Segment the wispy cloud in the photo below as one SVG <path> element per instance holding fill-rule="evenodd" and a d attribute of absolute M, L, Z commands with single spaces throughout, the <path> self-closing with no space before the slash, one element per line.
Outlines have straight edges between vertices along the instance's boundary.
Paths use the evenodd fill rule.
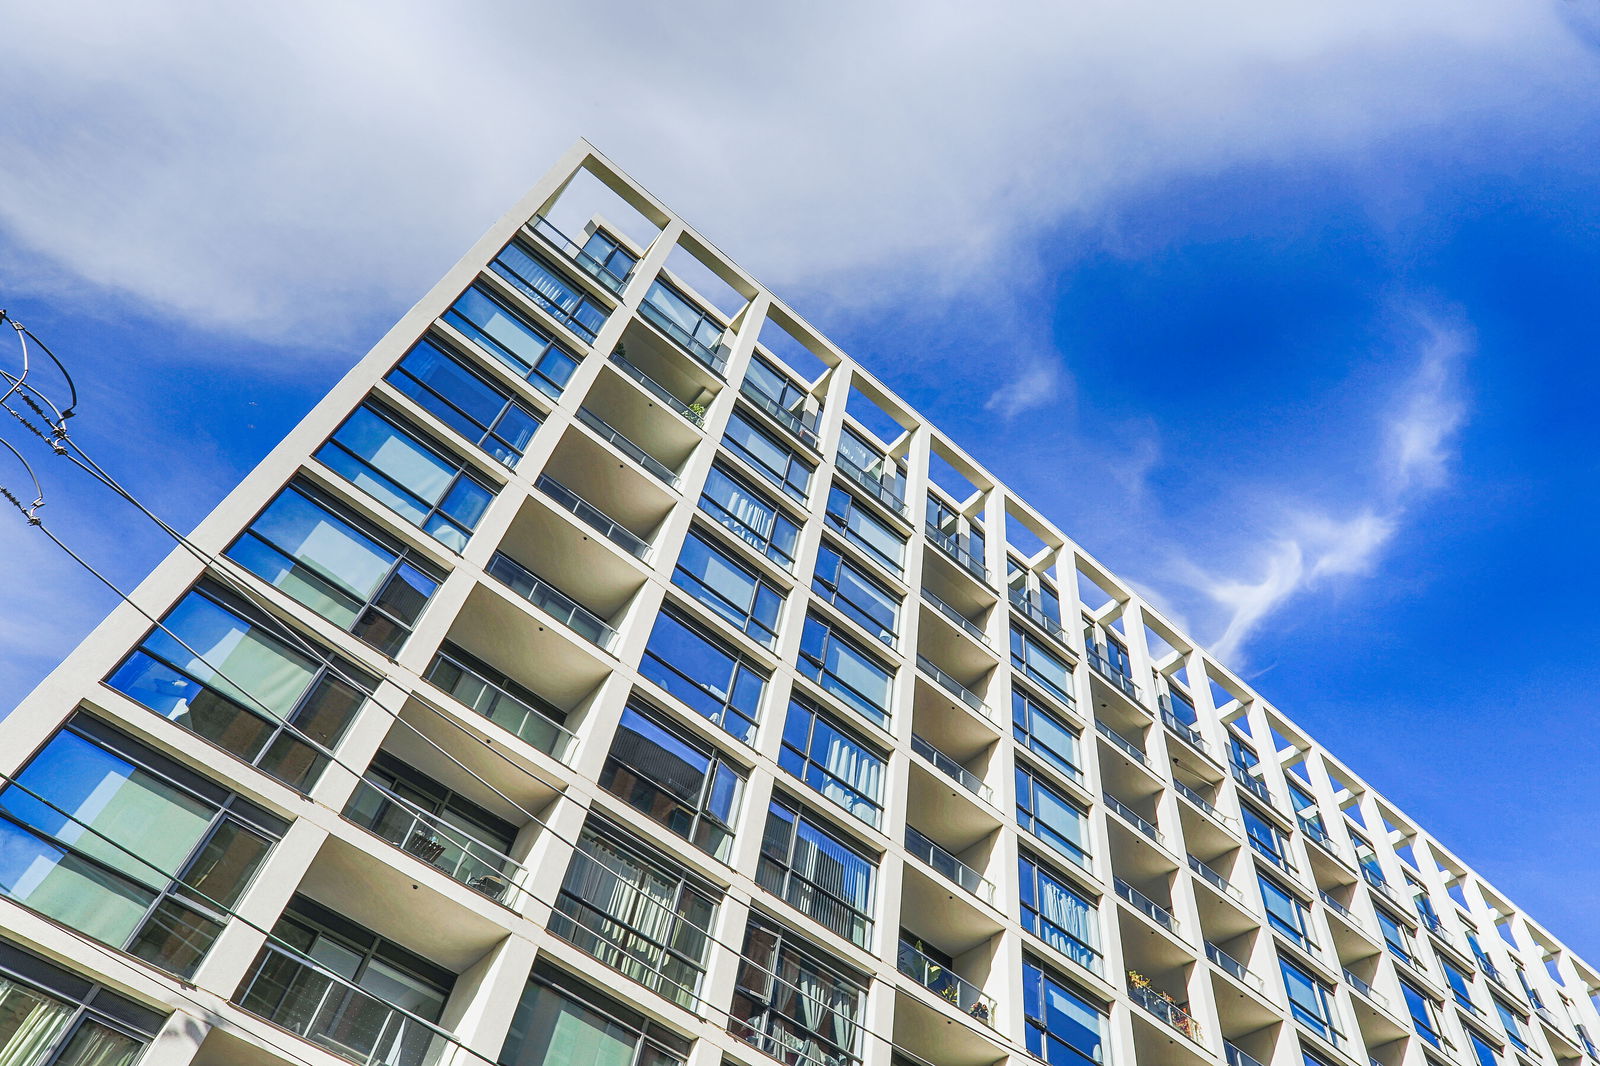
<path fill-rule="evenodd" d="M 1424 333 L 1412 356 L 1415 369 L 1400 385 L 1388 416 L 1376 419 L 1377 449 L 1366 498 L 1345 501 L 1340 511 L 1313 509 L 1284 504 L 1266 521 L 1270 531 L 1256 549 L 1245 551 L 1241 574 L 1218 573 L 1184 557 L 1178 564 L 1178 577 L 1210 603 L 1213 616 L 1220 614 L 1210 646 L 1217 655 L 1236 664 L 1263 621 L 1297 597 L 1340 579 L 1373 573 L 1392 541 L 1429 494 L 1446 487 L 1459 435 L 1467 414 L 1460 381 L 1461 365 L 1472 349 L 1471 331 L 1435 318 L 1414 316 L 1414 325 Z M 1300 495 L 1302 486 L 1281 486 L 1282 499 Z"/>
<path fill-rule="evenodd" d="M 984 409 L 1008 421 L 1026 412 L 1056 403 L 1062 394 L 1065 374 L 1059 362 L 1048 356 L 1030 356 L 1025 358 L 1013 377 L 996 388 L 984 403 Z"/>

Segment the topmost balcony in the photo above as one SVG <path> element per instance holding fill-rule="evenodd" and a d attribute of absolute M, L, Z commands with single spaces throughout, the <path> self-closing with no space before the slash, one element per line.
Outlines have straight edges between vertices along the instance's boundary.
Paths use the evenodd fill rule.
<path fill-rule="evenodd" d="M 613 293 L 620 293 L 637 263 L 637 257 L 603 229 L 594 229 L 581 245 L 560 230 L 544 216 L 538 215 L 530 221 L 529 228 L 546 243 L 571 261 L 602 286 Z"/>
<path fill-rule="evenodd" d="M 642 317 L 720 378 L 725 374 L 728 349 L 723 342 L 726 326 L 665 282 L 658 280 L 653 283 L 639 309 Z"/>

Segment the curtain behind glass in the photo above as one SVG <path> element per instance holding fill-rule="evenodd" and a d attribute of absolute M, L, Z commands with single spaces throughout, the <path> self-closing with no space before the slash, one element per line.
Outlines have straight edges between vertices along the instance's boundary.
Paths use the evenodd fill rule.
<path fill-rule="evenodd" d="M 73 1011 L 71 1005 L 5 978 L 0 978 L 0 1066 L 34 1066 L 65 1029 Z"/>

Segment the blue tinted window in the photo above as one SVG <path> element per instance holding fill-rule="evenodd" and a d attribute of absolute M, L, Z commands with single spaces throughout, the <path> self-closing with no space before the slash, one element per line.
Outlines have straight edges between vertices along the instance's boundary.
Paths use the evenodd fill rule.
<path fill-rule="evenodd" d="M 1071 669 L 1065 660 L 1049 651 L 1041 644 L 1019 627 L 1012 626 L 1010 639 L 1012 663 L 1031 679 L 1043 687 L 1048 694 L 1057 698 L 1070 706 L 1074 704 Z"/>
<path fill-rule="evenodd" d="M 817 617 L 809 616 L 805 623 L 797 666 L 802 673 L 816 681 L 826 690 L 875 723 L 882 725 L 888 721 L 894 672 Z"/>
<path fill-rule="evenodd" d="M 820 548 L 812 587 L 820 596 L 885 643 L 893 646 L 897 632 L 901 601 L 899 596 L 844 559 L 840 553 L 825 545 Z"/>
<path fill-rule="evenodd" d="M 1099 932 L 1095 906 L 1047 868 L 1024 854 L 1019 859 L 1019 883 L 1023 928 L 1096 974 L 1101 971 L 1101 954 L 1098 948 Z"/>
<path fill-rule="evenodd" d="M 810 704 L 797 699 L 791 702 L 785 725 L 779 763 L 787 771 L 861 820 L 876 827 L 881 819 L 881 793 L 885 760 L 867 745 Z"/>
<path fill-rule="evenodd" d="M 1079 738 L 1078 732 L 1068 725 L 1045 705 L 1018 687 L 1013 687 L 1013 737 L 1073 780 L 1081 780 L 1083 775 L 1080 767 Z"/>
<path fill-rule="evenodd" d="M 513 241 L 504 248 L 491 265 L 491 269 L 541 308 L 586 341 L 592 342 L 607 316 L 606 309 L 569 282 L 561 274 L 527 251 L 520 243 Z"/>
<path fill-rule="evenodd" d="M 798 526 L 772 504 L 718 467 L 713 467 L 707 477 L 700 502 L 700 509 L 756 549 L 789 569 L 793 568 Z"/>
<path fill-rule="evenodd" d="M 791 497 L 801 502 L 805 502 L 814 469 L 814 465 L 771 437 L 757 429 L 740 415 L 736 413 L 730 417 L 722 444 L 742 458 Z"/>
<path fill-rule="evenodd" d="M 541 423 L 538 416 L 512 399 L 509 395 L 473 371 L 464 361 L 424 338 L 385 379 L 454 430 L 507 466 L 514 466 Z"/>
<path fill-rule="evenodd" d="M 669 612 L 658 616 L 640 666 L 640 673 L 740 740 L 750 742 L 754 736 L 759 705 L 767 680 L 738 657 Z"/>
<path fill-rule="evenodd" d="M 559 397 L 577 365 L 576 358 L 557 345 L 552 338 L 504 305 L 479 286 L 467 289 L 443 316 L 443 320 L 457 329 L 488 353 L 552 398 Z"/>
<path fill-rule="evenodd" d="M 1092 1003 L 1077 994 L 1032 961 L 1023 962 L 1024 1006 L 1027 1048 L 1036 1057 L 1054 1066 L 1082 1066 L 1104 1062 L 1104 1037 L 1106 1015 Z"/>
<path fill-rule="evenodd" d="M 876 863 L 841 840 L 797 809 L 776 800 L 771 806 L 764 833 L 756 880 L 763 888 L 784 899 L 826 927 L 865 947 L 870 938 L 874 905 Z"/>
<path fill-rule="evenodd" d="M 692 531 L 684 541 L 673 575 L 673 582 L 734 626 L 768 647 L 776 643 L 777 636 L 775 628 L 784 597 L 780 591 L 753 571 L 737 562 L 698 533 Z"/>
<path fill-rule="evenodd" d="M 1015 772 L 1015 784 L 1017 800 L 1017 820 L 1021 827 L 1078 865 L 1089 868 L 1090 856 L 1087 847 L 1087 819 L 1084 811 L 1061 794 L 1038 781 L 1030 771 L 1019 767 Z"/>
<path fill-rule="evenodd" d="M 906 540 L 865 509 L 844 489 L 835 487 L 830 490 L 825 519 L 848 540 L 862 549 L 876 562 L 895 574 L 903 574 Z"/>

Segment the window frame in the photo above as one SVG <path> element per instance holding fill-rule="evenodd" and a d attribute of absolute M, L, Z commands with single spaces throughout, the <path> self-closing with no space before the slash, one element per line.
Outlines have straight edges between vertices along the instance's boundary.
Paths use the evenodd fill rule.
<path fill-rule="evenodd" d="M 1080 891 L 1066 878 L 1055 873 L 1049 865 L 1037 859 L 1027 850 L 1018 849 L 1019 902 L 1022 929 L 1095 975 L 1103 975 L 1103 953 L 1098 944 L 1101 933 L 1101 918 L 1099 905 Z M 1092 943 L 1068 931 L 1042 913 L 1037 903 L 1046 881 L 1056 890 L 1076 900 L 1089 916 L 1088 929 L 1094 932 L 1096 943 Z"/>
<path fill-rule="evenodd" d="M 1068 796 L 1040 780 L 1031 767 L 1019 764 L 1014 767 L 1016 798 L 1016 822 L 1019 827 L 1084 870 L 1093 872 L 1093 854 L 1090 836 L 1090 813 Z M 1057 829 L 1042 820 L 1038 812 L 1038 795 L 1040 791 L 1047 793 L 1060 805 L 1076 813 L 1079 819 L 1080 834 L 1085 843 L 1080 846 Z M 1046 829 L 1048 836 L 1037 831 L 1040 824 Z M 1056 839 L 1064 846 L 1057 846 Z"/>
<path fill-rule="evenodd" d="M 875 917 L 878 902 L 880 861 L 869 856 L 826 822 L 813 816 L 805 806 L 775 794 L 768 807 L 755 880 L 760 887 L 821 926 L 864 948 L 869 948 L 876 924 Z M 866 871 L 866 909 L 862 909 L 800 871 L 796 863 L 796 852 L 802 840 L 804 830 L 826 841 L 834 847 L 859 861 Z M 778 842 L 773 825 L 786 824 L 781 856 L 771 847 Z M 837 909 L 845 920 L 835 922 L 826 917 L 828 906 L 818 906 L 819 902 Z M 814 842 L 812 846 L 820 855 L 824 850 Z"/>
<path fill-rule="evenodd" d="M 67 1008 L 66 1020 L 33 1066 L 58 1066 L 80 1032 L 94 1025 L 110 1030 L 142 1045 L 134 1060 L 138 1061 L 165 1025 L 167 1017 L 127 998 L 93 980 L 69 971 L 8 940 L 0 938 L 0 983 L 9 982 L 39 997 L 56 1002 Z"/>
<path fill-rule="evenodd" d="M 905 554 L 909 540 L 886 524 L 850 492 L 838 485 L 831 485 L 824 511 L 824 522 L 848 543 L 865 553 L 867 557 L 893 575 L 903 579 L 906 573 Z M 870 523 L 900 545 L 900 559 L 892 559 L 873 544 L 851 524 L 859 517 L 862 521 Z"/>
<path fill-rule="evenodd" d="M 753 470 L 760 474 L 797 503 L 804 507 L 808 503 L 811 487 L 814 482 L 817 466 L 793 448 L 756 425 L 736 410 L 728 417 L 719 446 L 743 461 Z M 780 470 L 770 466 L 742 441 L 732 435 L 740 427 L 787 457 L 786 469 Z M 795 478 L 796 469 L 804 472 L 803 478 Z"/>
<path fill-rule="evenodd" d="M 635 698 L 629 701 L 614 733 L 597 782 L 605 790 L 645 816 L 719 861 L 726 861 L 735 835 L 734 824 L 743 801 L 748 774 L 714 747 L 700 741 L 670 722 L 669 717 Z M 700 787 L 693 807 L 658 779 L 617 753 L 618 737 L 624 728 L 661 748 L 659 743 L 626 723 L 630 714 L 662 733 L 679 745 L 705 760 Z M 633 789 L 626 795 L 615 786 L 619 769 L 673 801 L 678 811 L 688 816 L 688 826 L 680 832 L 669 819 L 658 817 L 633 799 Z M 714 797 L 724 786 L 732 793 L 728 801 L 729 817 L 723 818 L 714 811 Z M 714 835 L 715 843 L 708 845 L 707 840 Z M 724 775 L 731 784 L 723 785 Z"/>
<path fill-rule="evenodd" d="M 878 749 L 811 700 L 796 695 L 791 697 L 785 719 L 777 761 L 781 768 L 821 796 L 864 823 L 875 828 L 882 828 L 884 778 L 887 774 L 888 760 Z M 876 795 L 871 795 L 840 777 L 815 757 L 819 722 L 857 750 L 861 758 L 876 762 Z M 805 729 L 805 746 L 803 750 L 794 743 L 792 723 L 800 716 L 808 716 L 810 720 Z M 813 775 L 812 770 L 821 777 L 827 786 L 846 793 L 857 802 L 849 803 L 827 790 Z M 858 806 L 865 806 L 867 813 L 861 811 Z"/>
<path fill-rule="evenodd" d="M 535 251 L 531 243 L 515 236 L 500 249 L 489 263 L 488 270 L 585 343 L 593 344 L 611 312 L 604 303 L 595 299 L 561 270 Z M 575 301 L 573 308 L 569 309 L 539 290 L 535 282 L 524 276 L 523 272 L 505 261 L 507 252 L 514 249 L 541 268 L 568 290 Z M 592 325 L 583 319 L 584 310 L 598 311 L 598 320 Z"/>
<path fill-rule="evenodd" d="M 542 426 L 546 416 L 527 405 L 477 369 L 470 360 L 434 334 L 425 334 L 391 368 L 383 380 L 447 426 L 459 436 L 510 469 L 514 469 L 525 453 L 527 445 L 517 446 L 498 431 L 513 412 L 520 413 L 534 424 L 529 436 L 529 443 Z M 405 363 L 424 347 L 433 350 L 443 360 L 452 364 L 503 401 L 500 411 L 486 422 L 406 367 Z M 396 380 L 410 381 L 418 391 L 433 399 L 431 403 Z M 479 431 L 476 438 L 461 427 L 458 421 L 465 421 Z M 441 412 L 434 403 L 453 413 L 453 418 Z M 490 446 L 491 442 L 500 446 L 501 452 Z"/>
<path fill-rule="evenodd" d="M 853 563 L 845 554 L 823 542 L 819 547 L 810 588 L 814 594 L 891 649 L 897 647 L 905 600 L 897 592 Z M 876 592 L 888 602 L 889 622 L 885 625 L 844 591 L 842 578 L 846 570 L 870 593 Z M 832 556 L 832 577 L 824 575 L 825 556 Z"/>
<path fill-rule="evenodd" d="M 778 640 L 777 624 L 787 599 L 786 590 L 756 570 L 735 558 L 692 525 L 680 548 L 670 579 L 673 585 L 681 589 L 724 621 L 768 649 L 774 648 Z M 750 604 L 742 607 L 710 584 L 704 577 L 685 566 L 684 557 L 692 541 L 707 552 L 719 558 L 730 568 L 747 578 L 750 583 Z M 763 600 L 764 593 L 774 602 L 771 625 L 758 617 L 757 612 Z"/>
<path fill-rule="evenodd" d="M 1077 784 L 1085 784 L 1083 769 L 1038 738 L 1033 721 L 1041 716 L 1049 720 L 1071 740 L 1075 755 L 1082 759 L 1082 731 L 1073 727 L 1064 716 L 1057 713 L 1044 701 L 1035 697 L 1027 686 L 1012 685 L 1012 732 L 1014 741 L 1040 758 L 1043 762 Z"/>
<path fill-rule="evenodd" d="M 682 612 L 666 604 L 659 613 L 648 637 L 638 667 L 639 674 L 702 717 L 712 722 L 731 736 L 747 744 L 753 744 L 759 728 L 759 721 L 771 675 L 761 669 L 748 657 L 713 634 L 706 632 L 701 625 Z M 652 648 L 664 623 L 674 625 L 729 661 L 724 690 L 719 691 L 709 682 L 692 677 Z M 720 707 L 711 713 L 690 702 L 664 678 L 677 678 L 695 692 L 720 700 Z M 743 686 L 752 677 L 757 685 L 757 693 L 748 713 L 733 702 Z M 663 674 L 647 672 L 647 664 L 656 664 Z M 732 720 L 742 724 L 741 732 L 729 727 Z"/>
<path fill-rule="evenodd" d="M 783 509 L 760 492 L 750 488 L 745 480 L 721 464 L 714 462 L 697 500 L 697 509 L 710 516 L 713 522 L 792 574 L 797 561 L 795 552 L 799 535 L 799 525 Z M 728 505 L 710 496 L 710 484 L 715 477 L 729 482 L 742 496 L 769 512 L 770 531 L 762 533 L 734 514 Z M 787 527 L 788 532 L 785 538 L 789 546 L 780 548 L 777 530 Z"/>
<path fill-rule="evenodd" d="M 814 613 L 808 613 L 803 626 L 800 644 L 797 652 L 796 669 L 835 699 L 877 726 L 887 729 L 892 718 L 894 707 L 894 691 L 897 675 L 896 668 L 877 659 L 848 634 L 840 632 L 835 624 Z M 867 665 L 882 672 L 884 680 L 884 700 L 881 706 L 829 667 L 828 660 L 836 643 Z M 824 634 L 818 648 L 815 635 L 820 629 Z"/>
<path fill-rule="evenodd" d="M 552 400 L 559 400 L 581 360 L 556 340 L 554 336 L 531 321 L 524 314 L 508 305 L 506 300 L 480 279 L 476 279 L 463 289 L 440 316 L 440 320 L 454 329 L 475 346 Z M 543 341 L 543 350 L 530 362 L 504 346 L 460 310 L 461 303 L 470 293 L 483 298 L 534 337 Z M 544 368 L 550 362 L 565 363 L 565 372 L 557 378 Z"/>

